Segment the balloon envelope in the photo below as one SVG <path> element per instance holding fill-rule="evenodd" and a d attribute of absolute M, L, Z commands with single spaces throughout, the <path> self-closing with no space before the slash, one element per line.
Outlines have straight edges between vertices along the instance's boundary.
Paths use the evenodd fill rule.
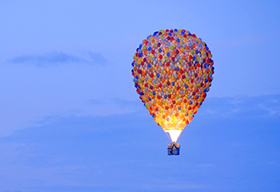
<path fill-rule="evenodd" d="M 213 62 L 211 53 L 205 42 L 198 38 L 193 34 L 183 29 L 159 30 L 158 31 L 144 39 L 140 45 L 136 50 L 134 57 L 132 73 L 136 90 L 142 102 L 158 125 L 169 135 L 172 142 L 176 142 L 181 133 L 187 124 L 191 122 L 198 109 L 202 104 L 210 88 L 214 72 Z"/>

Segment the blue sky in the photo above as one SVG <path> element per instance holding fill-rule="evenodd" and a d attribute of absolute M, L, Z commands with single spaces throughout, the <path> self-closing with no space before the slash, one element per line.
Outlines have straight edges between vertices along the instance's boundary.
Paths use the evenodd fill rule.
<path fill-rule="evenodd" d="M 10 192 L 85 191 L 219 191 L 255 191 L 280 191 L 280 85 L 280 64 L 278 60 L 280 38 L 279 13 L 280 5 L 278 1 L 104 1 L 12 1 L 0 1 L 0 155 L 0 191 Z M 140 101 L 134 87 L 131 72 L 131 61 L 136 49 L 143 39 L 157 30 L 171 28 L 186 29 L 202 38 L 212 51 L 215 69 L 214 80 L 208 96 L 192 122 L 185 129 L 178 141 L 181 145 L 181 155 L 177 157 L 167 156 L 166 148 L 169 141 L 164 132 L 158 127 Z"/>

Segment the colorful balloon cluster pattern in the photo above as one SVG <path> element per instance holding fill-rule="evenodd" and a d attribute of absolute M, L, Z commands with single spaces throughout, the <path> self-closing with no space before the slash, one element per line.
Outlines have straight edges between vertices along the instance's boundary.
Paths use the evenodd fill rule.
<path fill-rule="evenodd" d="M 153 118 L 164 131 L 173 130 L 183 130 L 187 124 L 191 122 L 198 109 L 202 104 L 211 85 L 213 78 L 214 70 L 212 56 L 210 51 L 205 42 L 204 42 L 194 34 L 182 29 L 159 30 L 153 34 L 148 36 L 137 49 L 132 61 L 132 74 L 134 78 L 135 88 L 145 106 L 149 111 Z"/>

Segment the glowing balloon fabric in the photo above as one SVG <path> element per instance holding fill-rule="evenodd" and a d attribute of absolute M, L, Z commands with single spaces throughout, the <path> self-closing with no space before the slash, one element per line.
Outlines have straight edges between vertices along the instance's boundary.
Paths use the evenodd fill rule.
<path fill-rule="evenodd" d="M 185 30 L 176 29 L 172 30 L 161 30 L 147 37 L 137 49 L 134 57 L 132 73 L 137 93 L 140 95 L 140 98 L 154 119 L 162 128 L 166 132 L 170 133 L 172 141 L 176 142 L 181 132 L 191 121 L 204 100 L 211 84 L 213 78 L 214 70 L 212 56 L 210 51 L 206 44 L 199 38 Z M 172 137 L 171 133 L 176 135 Z"/>

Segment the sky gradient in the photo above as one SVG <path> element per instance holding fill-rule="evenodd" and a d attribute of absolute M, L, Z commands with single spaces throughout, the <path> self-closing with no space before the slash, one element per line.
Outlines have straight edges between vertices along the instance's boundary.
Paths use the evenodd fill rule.
<path fill-rule="evenodd" d="M 280 3 L 277 1 L 151 1 L 27 1 L 0 1 L 0 158 L 0 191 L 7 192 L 106 191 L 201 191 L 205 192 L 228 191 L 260 192 L 265 191 L 278 192 L 280 188 L 280 64 L 278 60 L 280 38 L 279 13 Z M 209 94 L 192 122 L 186 127 L 178 141 L 181 145 L 181 154 L 177 157 L 168 157 L 166 149 L 169 141 L 162 129 L 157 125 L 142 104 L 135 90 L 131 73 L 131 64 L 136 49 L 143 39 L 158 29 L 186 29 L 200 37 L 209 47 L 213 55 L 215 71 L 214 78 Z"/>

